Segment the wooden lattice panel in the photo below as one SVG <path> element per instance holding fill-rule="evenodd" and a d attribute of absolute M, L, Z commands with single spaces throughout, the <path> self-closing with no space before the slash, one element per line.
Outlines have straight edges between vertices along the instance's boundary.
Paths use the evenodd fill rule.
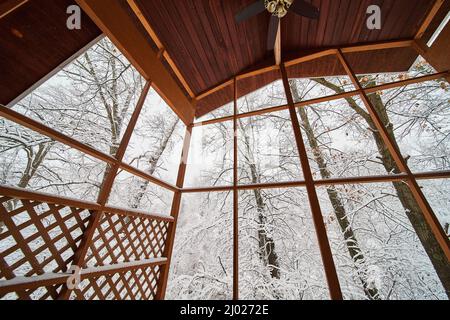
<path fill-rule="evenodd" d="M 51 299 L 128 300 L 153 300 L 157 291 L 162 266 L 168 262 L 163 256 L 169 227 L 174 218 L 166 216 L 152 215 L 142 212 L 102 206 L 97 204 L 5 187 L 1 187 L 5 195 L 0 195 L 0 274 L 0 299 L 23 299 L 42 300 Z M 82 269 L 74 265 L 74 259 L 80 252 L 86 240 L 88 245 Z M 88 225 L 95 222 L 93 212 L 100 214 L 100 218 L 92 227 Z M 75 289 L 71 286 L 75 278 L 79 284 Z M 87 238 L 91 228 L 93 228 L 92 238 Z M 77 270 L 76 274 L 72 274 L 73 269 Z M 15 198 L 18 193 L 21 198 Z"/>
<path fill-rule="evenodd" d="M 66 272 L 71 263 L 75 252 L 89 221 L 90 214 L 88 210 L 27 200 L 16 200 L 6 197 L 0 197 L 0 219 L 5 223 L 0 234 L 0 241 L 2 245 L 0 249 L 0 280 L 6 280 L 21 276 L 33 276 L 53 272 Z"/>
<path fill-rule="evenodd" d="M 101 266 L 125 262 L 136 261 L 145 259 L 161 257 L 163 253 L 167 236 L 169 222 L 156 220 L 151 217 L 147 217 L 143 215 L 135 216 L 105 213 L 95 233 L 85 261 L 85 267 L 90 267 Z"/>
<path fill-rule="evenodd" d="M 124 272 L 116 273 L 112 275 L 102 276 L 83 280 L 80 284 L 80 289 L 72 291 L 71 299 L 80 300 L 153 300 L 156 294 L 157 286 L 160 274 L 160 266 L 148 266 Z"/>

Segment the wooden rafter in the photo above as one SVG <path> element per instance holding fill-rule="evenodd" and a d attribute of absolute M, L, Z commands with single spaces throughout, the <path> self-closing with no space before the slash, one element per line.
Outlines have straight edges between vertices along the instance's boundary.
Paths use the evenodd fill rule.
<path fill-rule="evenodd" d="M 27 0 L 5 0 L 0 3 L 0 19 L 1 19 L 14 11 L 29 1 Z"/>
<path fill-rule="evenodd" d="M 415 39 L 421 39 L 437 14 L 439 10 L 443 4 L 445 0 L 436 0 L 433 6 L 422 24 L 419 29 L 415 36 Z"/>
<path fill-rule="evenodd" d="M 278 29 L 275 42 L 274 52 L 275 64 L 276 66 L 280 66 L 280 65 L 282 61 L 282 55 L 281 32 L 281 19 L 279 19 L 278 25 Z"/>
<path fill-rule="evenodd" d="M 152 82 L 152 86 L 183 122 L 187 125 L 191 123 L 194 117 L 195 111 L 192 102 L 185 95 L 183 91 L 158 57 L 159 53 L 154 51 L 146 36 L 141 33 L 136 26 L 134 19 L 118 1 L 102 0 L 75 0 L 80 6 L 142 75 L 147 80 Z"/>
<path fill-rule="evenodd" d="M 160 52 L 159 56 L 164 57 L 167 62 L 178 79 L 191 98 L 195 97 L 194 93 L 181 73 L 181 72 L 173 60 L 168 52 L 165 48 L 147 19 L 145 17 L 135 0 L 126 0 L 131 8 L 151 38 L 158 48 Z"/>

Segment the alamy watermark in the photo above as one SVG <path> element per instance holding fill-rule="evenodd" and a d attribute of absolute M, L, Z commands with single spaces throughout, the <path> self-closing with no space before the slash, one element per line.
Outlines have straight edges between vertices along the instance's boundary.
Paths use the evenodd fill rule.
<path fill-rule="evenodd" d="M 381 30 L 382 26 L 381 10 L 380 6 L 376 5 L 371 5 L 367 7 L 366 13 L 368 16 L 366 20 L 366 27 L 370 30 Z M 81 23 L 81 8 L 77 5 L 72 5 L 67 8 L 66 12 L 69 16 L 66 23 L 68 30 L 80 30 L 82 26 Z"/>
<path fill-rule="evenodd" d="M 69 290 L 73 290 L 78 289 L 81 281 L 81 268 L 78 266 L 74 265 L 69 268 L 68 273 L 71 273 L 66 282 L 66 285 Z"/>
<path fill-rule="evenodd" d="M 67 19 L 66 25 L 69 30 L 80 30 L 81 28 L 81 8 L 77 5 L 72 5 L 67 8 L 66 12 L 69 16 Z"/>

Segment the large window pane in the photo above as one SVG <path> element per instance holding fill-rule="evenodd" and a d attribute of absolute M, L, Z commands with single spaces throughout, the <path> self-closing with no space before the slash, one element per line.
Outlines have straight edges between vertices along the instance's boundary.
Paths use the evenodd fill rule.
<path fill-rule="evenodd" d="M 397 142 L 403 155 L 412 171 L 416 172 L 436 170 L 446 170 L 450 168 L 450 88 L 448 83 L 443 79 L 436 80 L 384 91 L 370 96 L 372 100 L 376 102 L 377 110 L 383 119 L 392 124 L 392 128 Z"/>
<path fill-rule="evenodd" d="M 290 188 L 291 189 L 256 190 L 240 192 L 239 197 L 239 276 L 240 298 L 244 300 L 324 300 L 329 299 L 328 287 L 325 279 L 323 266 L 307 197 L 306 190 L 299 188 Z"/>
<path fill-rule="evenodd" d="M 351 185 L 335 187 L 319 187 L 318 193 L 343 293 L 346 299 L 369 299 L 377 297 L 384 300 L 404 300 L 443 299 L 447 298 L 440 279 L 449 278 L 444 269 L 448 267 L 445 255 L 438 257 L 434 250 L 438 243 L 430 241 L 431 234 L 425 231 L 422 213 L 414 200 L 408 192 L 408 186 L 400 181 L 394 185 L 388 183 L 364 185 Z M 433 263 L 439 263 L 440 278 L 435 268 Z M 419 230 L 420 236 L 415 232 Z"/>
<path fill-rule="evenodd" d="M 212 186 L 229 185 L 233 183 L 233 121 L 220 123 L 193 128 L 192 136 L 187 166 L 185 185 L 187 187 L 205 187 Z"/>
<path fill-rule="evenodd" d="M 303 177 L 300 165 L 300 161 L 296 145 L 290 116 L 288 111 L 283 111 L 272 113 L 262 116 L 250 117 L 242 119 L 238 121 L 239 128 L 237 133 L 238 137 L 238 158 L 239 184 L 256 184 L 260 183 L 299 180 Z"/>
<path fill-rule="evenodd" d="M 167 299 L 218 300 L 232 300 L 233 255 L 232 212 L 232 193 L 206 193 L 204 194 L 183 194 L 182 205 L 177 228 L 167 295 Z"/>
<path fill-rule="evenodd" d="M 297 112 L 312 170 L 315 179 L 321 179 L 387 174 L 392 172 L 386 169 L 384 162 L 388 163 L 388 159 L 381 158 L 379 146 L 384 147 L 381 137 L 376 131 L 369 129 L 372 124 L 369 114 L 358 97 L 352 97 L 345 100 L 337 100 L 300 108 Z"/>
<path fill-rule="evenodd" d="M 106 167 L 106 164 L 79 151 L 71 148 L 33 131 L 0 117 L 0 183 L 17 187 L 64 196 L 78 198 L 84 200 L 95 201 L 102 183 Z"/>
<path fill-rule="evenodd" d="M 144 83 L 143 79 L 130 63 L 106 37 L 100 41 L 13 107 L 15 111 L 19 112 L 82 142 L 111 155 L 115 154 L 130 117 L 135 107 Z"/>
<path fill-rule="evenodd" d="M 124 161 L 149 174 L 157 177 L 169 183 L 175 184 L 177 176 L 181 155 L 185 130 L 185 125 L 170 108 L 158 94 L 157 92 L 151 89 L 147 97 L 125 154 Z"/>
<path fill-rule="evenodd" d="M 170 215 L 173 196 L 173 192 L 162 187 L 156 185 L 148 181 L 124 171 L 121 171 L 116 177 L 108 203 L 110 205 L 120 207 L 141 210 L 150 213 L 166 215 Z"/>

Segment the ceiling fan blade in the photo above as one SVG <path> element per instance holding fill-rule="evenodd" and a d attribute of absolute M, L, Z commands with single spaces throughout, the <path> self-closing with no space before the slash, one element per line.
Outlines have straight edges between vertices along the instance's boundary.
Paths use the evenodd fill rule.
<path fill-rule="evenodd" d="M 297 14 L 308 18 L 315 19 L 315 20 L 319 19 L 320 13 L 319 9 L 317 8 L 311 4 L 303 0 L 294 0 L 294 1 L 289 10 L 292 11 Z"/>
<path fill-rule="evenodd" d="M 236 23 L 240 23 L 253 17 L 265 11 L 265 1 L 263 0 L 257 0 L 257 1 L 245 8 L 235 16 Z"/>
<path fill-rule="evenodd" d="M 275 43 L 278 31 L 280 19 L 276 16 L 274 16 L 272 15 L 270 19 L 269 26 L 267 42 L 267 50 L 269 51 L 273 51 L 275 46 Z"/>

